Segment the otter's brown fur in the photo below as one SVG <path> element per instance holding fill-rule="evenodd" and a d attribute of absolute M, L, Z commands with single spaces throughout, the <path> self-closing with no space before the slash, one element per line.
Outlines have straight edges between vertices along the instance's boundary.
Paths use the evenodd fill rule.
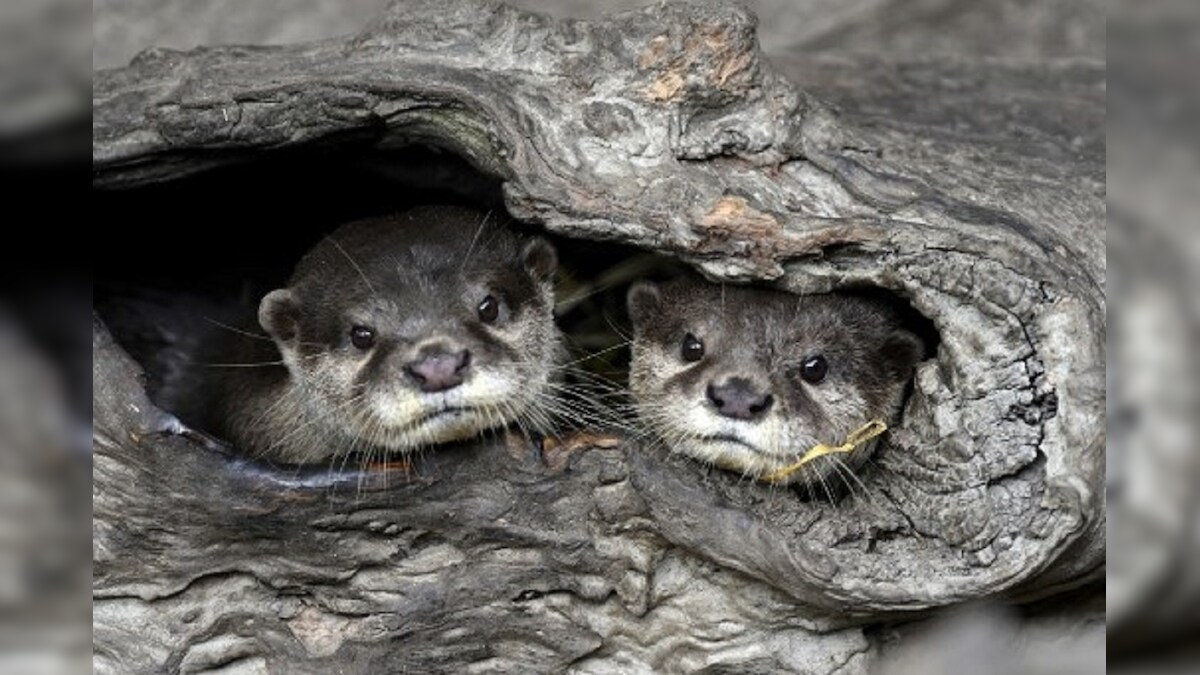
<path fill-rule="evenodd" d="M 272 340 L 259 342 L 253 357 L 243 351 L 241 360 L 279 363 L 268 367 L 222 369 L 212 386 L 206 424 L 249 453 L 284 463 L 311 464 L 359 453 L 378 457 L 472 437 L 529 416 L 544 395 L 562 350 L 560 334 L 554 323 L 552 278 L 557 262 L 555 251 L 544 239 L 524 239 L 493 217 L 458 208 L 425 207 L 394 216 L 345 224 L 319 243 L 299 261 L 287 286 L 265 295 L 258 309 L 259 322 Z"/>
<path fill-rule="evenodd" d="M 880 300 L 838 294 L 803 296 L 772 290 L 711 284 L 698 279 L 686 278 L 660 285 L 643 282 L 631 288 L 628 303 L 634 326 L 630 383 L 642 422 L 676 452 L 760 479 L 791 464 L 816 444 L 840 445 L 848 434 L 874 418 L 894 423 L 902 404 L 904 390 L 923 351 L 922 341 L 903 327 L 896 312 Z M 817 487 L 846 483 L 871 453 L 869 445 L 847 454 L 829 455 L 812 461 L 787 479 Z"/>

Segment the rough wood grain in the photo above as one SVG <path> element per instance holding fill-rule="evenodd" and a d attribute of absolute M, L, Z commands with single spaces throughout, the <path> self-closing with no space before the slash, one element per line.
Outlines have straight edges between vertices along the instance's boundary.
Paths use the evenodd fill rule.
<path fill-rule="evenodd" d="M 354 38 L 300 46 L 145 52 L 126 69 L 97 73 L 94 85 L 93 186 L 124 189 L 176 178 L 262 153 L 308 144 L 354 145 L 366 151 L 413 142 L 440 144 L 502 179 L 510 212 L 562 235 L 627 243 L 677 256 L 715 279 L 769 283 L 803 293 L 865 283 L 893 290 L 934 322 L 942 340 L 936 357 L 922 364 L 902 423 L 852 496 L 834 505 L 727 476 L 633 443 L 575 448 L 566 459 L 541 457 L 520 439 L 504 438 L 425 455 L 405 471 L 373 475 L 282 472 L 227 457 L 173 434 L 174 422 L 146 400 L 133 365 L 97 320 L 94 330 L 94 610 L 96 665 L 101 672 L 253 672 L 530 671 L 630 672 L 660 670 L 864 672 L 873 655 L 868 625 L 969 599 L 1031 600 L 1097 580 L 1104 566 L 1104 72 L 1099 65 L 854 61 L 782 55 L 769 64 L 757 51 L 753 18 L 737 7 L 669 4 L 596 22 L 555 22 L 481 0 L 400 3 Z"/>

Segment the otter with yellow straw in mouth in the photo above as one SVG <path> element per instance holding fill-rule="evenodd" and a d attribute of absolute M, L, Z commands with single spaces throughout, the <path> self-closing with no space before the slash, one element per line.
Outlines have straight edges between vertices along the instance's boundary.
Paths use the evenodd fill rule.
<path fill-rule="evenodd" d="M 840 485 L 858 481 L 856 473 L 871 454 L 879 436 L 897 419 L 903 404 L 905 388 L 924 349 L 922 340 L 904 326 L 900 316 L 888 303 L 875 298 L 844 294 L 802 296 L 768 289 L 714 285 L 691 277 L 660 284 L 641 282 L 629 289 L 628 305 L 634 328 L 630 382 L 640 423 L 675 452 L 769 483 L 804 485 L 830 495 Z"/>

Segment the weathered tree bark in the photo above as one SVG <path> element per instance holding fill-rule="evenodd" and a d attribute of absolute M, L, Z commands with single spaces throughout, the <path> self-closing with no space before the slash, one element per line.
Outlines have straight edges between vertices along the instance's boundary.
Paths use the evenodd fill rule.
<path fill-rule="evenodd" d="M 1098 580 L 1104 568 L 1104 72 L 1098 64 L 1026 65 L 763 59 L 754 40 L 754 19 L 738 8 L 670 4 L 593 23 L 550 21 L 482 0 L 401 3 L 352 39 L 294 47 L 149 51 L 124 69 L 97 73 L 94 86 L 94 187 L 117 190 L 172 179 L 262 153 L 309 144 L 355 144 L 366 151 L 414 142 L 442 145 L 503 180 L 509 211 L 567 237 L 613 240 L 674 255 L 715 279 L 768 283 L 803 293 L 866 283 L 892 290 L 934 322 L 941 340 L 937 355 L 921 365 L 904 418 L 853 495 L 834 505 L 742 481 L 632 442 L 535 456 L 519 439 L 503 439 L 424 455 L 408 474 L 373 475 L 281 472 L 228 457 L 171 434 L 173 422 L 146 399 L 133 364 L 97 319 L 94 331 L 94 609 L 96 664 L 101 672 L 259 672 L 450 670 L 588 671 L 693 670 L 863 672 L 876 648 L 863 627 L 968 599 L 1026 602 Z M 809 91 L 840 105 L 838 115 Z"/>

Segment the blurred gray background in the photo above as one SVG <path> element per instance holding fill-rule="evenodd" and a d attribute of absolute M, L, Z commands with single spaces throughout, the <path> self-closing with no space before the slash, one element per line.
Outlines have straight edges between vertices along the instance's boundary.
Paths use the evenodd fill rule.
<path fill-rule="evenodd" d="M 1105 0 L 751 0 L 747 3 L 760 16 L 760 39 L 766 51 L 799 50 L 886 53 L 908 56 L 947 54 L 1028 58 L 1081 56 L 1105 58 Z M 153 45 L 184 49 L 202 45 L 233 44 L 278 44 L 327 38 L 353 33 L 384 8 L 390 0 L 94 0 L 93 68 L 109 68 L 124 65 L 138 52 Z M 590 18 L 604 13 L 654 4 L 643 0 L 510 0 L 510 4 L 560 17 Z"/>

